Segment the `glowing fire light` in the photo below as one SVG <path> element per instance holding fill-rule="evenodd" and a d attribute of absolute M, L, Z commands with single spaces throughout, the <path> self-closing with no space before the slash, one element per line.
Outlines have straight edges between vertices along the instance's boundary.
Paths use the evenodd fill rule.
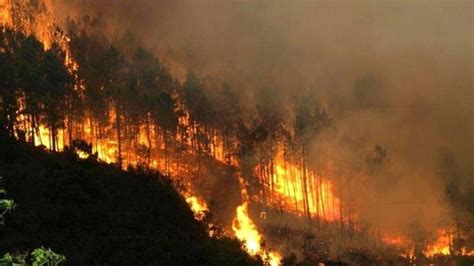
<path fill-rule="evenodd" d="M 0 0 L 0 24 L 4 25 L 13 26 L 18 30 L 24 31 L 25 34 L 33 34 L 43 45 L 45 50 L 51 49 L 53 43 L 58 44 L 61 49 L 65 54 L 65 60 L 64 64 L 68 70 L 74 77 L 76 81 L 75 89 L 81 89 L 83 88 L 78 79 L 76 71 L 80 68 L 69 49 L 70 39 L 67 35 L 54 29 L 54 20 L 46 13 L 36 14 L 35 19 L 36 23 L 28 23 L 27 18 L 21 19 L 20 24 L 26 25 L 12 25 L 12 18 L 10 10 L 12 3 L 8 0 Z M 107 163 L 116 163 L 118 160 L 118 143 L 112 138 L 98 138 L 94 136 L 95 132 L 94 125 L 89 117 L 82 122 L 80 133 L 81 138 L 94 144 L 93 148 L 93 152 L 97 152 L 99 159 Z M 206 202 L 201 198 L 188 192 L 182 192 L 196 219 L 201 221 L 209 210 Z M 53 141 L 50 130 L 45 125 L 39 124 L 33 135 L 34 141 L 36 145 L 42 145 L 51 150 Z M 122 154 L 127 153 L 127 159 L 123 166 L 125 168 L 129 165 L 138 165 L 140 156 L 134 153 L 131 147 L 128 148 L 122 147 Z M 55 142 L 57 145 L 57 150 L 64 150 L 65 144 L 72 141 L 61 130 L 57 132 L 57 138 Z M 212 148 L 216 150 L 215 154 L 220 158 L 224 157 L 222 154 L 223 149 L 222 147 L 223 143 L 219 138 L 213 141 L 219 145 Z M 28 123 L 28 118 L 21 113 L 18 118 L 22 122 L 18 128 L 16 128 L 26 132 L 28 128 L 23 128 L 24 124 Z M 146 133 L 141 129 L 138 135 L 140 145 L 149 145 L 148 140 L 144 137 Z M 113 125 L 117 116 L 112 108 L 109 113 L 110 124 Z M 81 151 L 76 151 L 79 158 L 86 159 L 90 155 Z M 20 109 L 25 109 L 24 98 L 20 98 L 19 103 Z M 164 170 L 153 160 L 151 166 L 159 170 Z M 190 183 L 186 190 L 191 191 Z M 47 8 L 51 8 L 50 2 Z M 175 169 L 169 172 L 177 172 Z"/>
<path fill-rule="evenodd" d="M 448 232 L 445 230 L 439 230 L 438 232 L 438 236 L 436 240 L 433 244 L 429 245 L 427 250 L 425 253 L 426 256 L 431 257 L 437 254 L 449 255 L 450 253 L 450 238 Z"/>
<path fill-rule="evenodd" d="M 387 236 L 382 238 L 382 240 L 386 243 L 391 245 L 398 246 L 402 245 L 404 242 L 404 241 L 401 236 L 394 237 L 389 237 Z"/>
<path fill-rule="evenodd" d="M 260 252 L 260 248 L 261 236 L 258 232 L 255 225 L 248 215 L 248 202 L 244 202 L 243 204 L 237 207 L 237 213 L 232 226 L 237 238 L 244 242 L 245 247 L 249 254 L 256 255 Z"/>
<path fill-rule="evenodd" d="M 449 230 L 445 229 L 441 229 L 437 231 L 437 236 L 435 240 L 425 248 L 424 255 L 428 257 L 432 257 L 436 255 L 451 255 L 450 247 L 451 241 L 450 237 Z M 410 247 L 410 241 L 400 236 L 393 237 L 385 236 L 383 239 L 384 242 L 390 245 L 405 249 L 407 254 L 411 254 L 413 257 L 413 247 Z M 463 252 L 466 253 L 468 252 Z"/>
<path fill-rule="evenodd" d="M 190 207 L 194 214 L 195 219 L 199 220 L 203 220 L 206 214 L 209 210 L 207 205 L 205 201 L 203 199 L 196 197 L 198 196 L 193 196 L 188 193 L 184 193 L 184 194 L 186 201 Z"/>
<path fill-rule="evenodd" d="M 311 216 L 315 216 L 328 221 L 334 221 L 340 218 L 340 199 L 334 195 L 332 182 L 328 179 L 316 174 L 315 172 L 309 169 L 303 169 L 301 166 L 284 160 L 283 152 L 281 150 L 275 161 L 272 178 L 273 188 L 266 185 L 266 189 L 274 194 L 272 201 L 276 204 L 278 204 L 286 210 L 300 214 L 304 214 L 306 209 Z M 256 171 L 258 173 L 261 166 L 257 166 Z M 306 181 L 306 192 L 304 187 Z"/>
<path fill-rule="evenodd" d="M 302 163 L 290 162 L 284 159 L 281 149 L 271 165 L 271 171 L 267 171 L 267 177 L 271 182 L 264 183 L 264 190 L 272 194 L 271 203 L 280 205 L 287 211 L 301 214 L 307 211 L 311 216 L 321 218 L 331 222 L 340 218 L 340 199 L 335 196 L 334 185 L 331 180 L 301 165 Z M 279 265 L 282 257 L 276 252 L 264 250 L 261 244 L 264 238 L 249 215 L 250 197 L 247 192 L 243 179 L 239 177 L 243 202 L 236 210 L 236 215 L 232 224 L 232 228 L 237 238 L 242 241 L 245 249 L 252 256 L 260 256 L 264 262 L 270 265 Z M 105 136 L 98 137 L 92 118 L 86 118 L 82 123 L 81 130 L 76 130 L 74 135 L 93 144 L 93 152 L 97 152 L 99 159 L 108 163 L 114 163 L 118 161 L 118 143 L 112 126 L 105 128 Z M 52 19 L 43 16 L 38 24 L 24 33 L 33 33 L 43 44 L 46 50 L 56 42 L 65 54 L 65 65 L 69 72 L 76 78 L 76 89 L 83 88 L 75 74 L 79 67 L 72 54 L 69 47 L 70 39 L 64 34 L 55 32 Z M 178 176 L 180 174 L 186 176 L 185 166 L 173 166 L 172 162 L 164 162 L 171 159 L 159 160 L 160 154 L 164 148 L 163 143 L 158 141 L 159 135 L 152 124 L 149 133 L 143 125 L 137 134 L 138 144 L 148 148 L 155 148 L 154 154 L 150 161 L 150 166 L 163 172 Z M 229 165 L 238 166 L 237 160 L 229 152 L 224 144 L 223 138 L 219 135 L 211 135 L 210 140 L 211 144 L 209 154 L 216 160 Z M 185 105 L 178 102 L 183 113 L 179 118 L 180 127 L 185 128 L 187 137 L 182 139 L 179 134 L 175 136 L 177 142 L 191 147 L 198 134 L 197 126 L 191 126 L 191 119 Z M 196 220 L 203 221 L 209 209 L 206 201 L 193 193 L 180 191 L 193 213 Z M 429 257 L 439 254 L 449 255 L 451 240 L 447 230 L 439 230 L 437 240 L 427 248 L 425 255 Z M 123 167 L 130 165 L 138 165 L 143 158 L 136 151 L 132 145 L 122 144 Z M 39 124 L 33 135 L 36 145 L 43 145 L 51 149 L 52 144 L 51 133 L 46 126 Z M 10 0 L 0 0 L 0 24 L 12 25 L 12 12 L 8 7 Z M 60 130 L 57 135 L 57 149 L 63 151 L 65 144 L 72 142 L 64 132 Z M 407 241 L 399 236 L 394 238 L 384 238 L 384 242 L 401 247 Z M 111 108 L 109 115 L 109 124 L 114 125 L 116 115 Z M 19 121 L 29 123 L 28 118 L 23 115 L 19 115 Z M 88 154 L 79 151 L 77 155 L 81 158 L 87 158 Z M 186 151 L 191 155 L 195 155 L 193 148 Z M 258 174 L 263 166 L 259 165 L 255 170 Z M 474 251 L 468 252 L 464 250 L 465 254 L 474 255 Z M 192 185 L 188 184 L 186 190 L 191 191 Z M 19 103 L 20 109 L 24 109 L 24 103 Z M 21 128 L 24 132 L 28 128 Z"/>
<path fill-rule="evenodd" d="M 261 247 L 262 235 L 259 233 L 255 224 L 249 216 L 248 212 L 249 198 L 247 191 L 245 187 L 245 182 L 243 178 L 239 177 L 239 181 L 241 186 L 241 193 L 244 201 L 241 205 L 237 207 L 236 212 L 236 216 L 233 221 L 232 228 L 236 236 L 239 240 L 243 242 L 244 247 L 249 254 L 253 256 L 260 255 L 264 261 L 268 264 L 272 266 L 280 265 L 281 255 L 275 252 L 263 250 Z"/>
<path fill-rule="evenodd" d="M 237 207 L 236 212 L 236 217 L 234 218 L 232 227 L 234 231 L 237 238 L 243 242 L 246 250 L 249 254 L 253 256 L 257 255 L 261 255 L 262 259 L 267 263 L 272 266 L 280 265 L 281 257 L 278 253 L 273 252 L 269 252 L 263 251 L 261 247 L 261 243 L 262 237 L 258 231 L 255 224 L 250 218 L 248 214 L 248 202 L 244 202 L 243 204 Z"/>
<path fill-rule="evenodd" d="M 10 24 L 10 16 L 8 6 L 8 0 L 0 0 L 0 25 L 2 24 L 6 25 Z"/>

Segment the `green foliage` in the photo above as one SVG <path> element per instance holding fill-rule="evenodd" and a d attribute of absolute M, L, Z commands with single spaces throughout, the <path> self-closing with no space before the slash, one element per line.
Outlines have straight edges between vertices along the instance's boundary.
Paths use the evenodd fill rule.
<path fill-rule="evenodd" d="M 22 253 L 14 254 L 6 253 L 0 260 L 0 266 L 25 266 L 27 265 L 26 261 L 26 257 L 29 255 L 26 253 Z"/>
<path fill-rule="evenodd" d="M 0 202 L 0 224 L 3 224 L 4 220 L 4 215 L 11 211 L 14 207 L 15 205 L 13 200 L 5 199 L 1 199 Z"/>
<path fill-rule="evenodd" d="M 66 261 L 66 260 L 65 256 L 58 254 L 54 252 L 50 249 L 46 249 L 42 247 L 42 248 L 35 249 L 31 254 L 32 256 L 32 266 L 56 266 L 61 264 L 61 263 Z"/>
<path fill-rule="evenodd" d="M 66 261 L 65 256 L 55 253 L 51 249 L 47 249 L 43 247 L 36 249 L 29 254 L 27 253 L 20 253 L 12 254 L 8 253 L 3 256 L 0 260 L 0 266 L 29 266 L 27 265 L 36 266 L 56 266 L 60 265 Z"/>
<path fill-rule="evenodd" d="M 32 258 L 31 266 L 56 266 L 67 259 L 62 255 L 56 254 L 50 249 L 46 249 L 42 247 L 34 250 L 31 254 Z M 24 266 L 28 265 L 26 262 L 27 253 L 18 253 L 14 254 L 6 253 L 0 260 L 0 266 Z M 4 215 L 9 212 L 15 208 L 15 204 L 13 200 L 9 199 L 0 199 L 0 225 L 4 225 Z M 0 189 L 0 195 L 6 195 L 6 190 L 4 189 Z M 0 181 L 2 178 L 0 175 Z"/>
<path fill-rule="evenodd" d="M 2 199 L 4 198 L 0 199 L 0 225 L 3 225 L 4 223 L 4 216 L 9 212 L 15 208 L 15 204 L 13 200 L 9 199 Z M 0 195 L 6 195 L 6 190 L 0 188 Z M 0 175 L 0 180 L 1 182 L 2 178 Z"/>

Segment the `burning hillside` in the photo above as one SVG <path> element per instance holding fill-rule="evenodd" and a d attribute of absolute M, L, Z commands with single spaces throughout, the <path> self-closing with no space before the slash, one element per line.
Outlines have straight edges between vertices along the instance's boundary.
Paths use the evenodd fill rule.
<path fill-rule="evenodd" d="M 81 159 L 97 159 L 124 169 L 157 170 L 171 178 L 175 187 L 185 199 L 198 220 L 208 225 L 209 235 L 217 238 L 229 236 L 239 239 L 244 249 L 267 264 L 276 265 L 293 260 L 316 262 L 335 261 L 364 263 L 386 261 L 423 264 L 474 256 L 472 155 L 474 147 L 469 142 L 473 134 L 471 95 L 470 65 L 461 55 L 467 51 L 461 35 L 468 19 L 458 6 L 447 6 L 448 15 L 462 13 L 455 22 L 457 27 L 450 37 L 461 44 L 451 49 L 451 39 L 437 42 L 422 50 L 416 63 L 403 58 L 413 33 L 409 30 L 403 38 L 395 41 L 389 33 L 401 30 L 391 22 L 375 18 L 396 16 L 383 5 L 350 5 L 360 11 L 359 16 L 329 3 L 314 4 L 264 3 L 205 4 L 187 3 L 174 4 L 124 1 L 46 1 L 4 0 L 0 3 L 1 127 L 12 136 L 56 152 L 73 152 Z M 323 10 L 341 13 L 332 33 L 324 34 L 323 22 L 334 22 Z M 373 29 L 365 40 L 345 27 L 351 23 L 363 29 Z M 295 17 L 312 17 L 308 10 L 315 11 L 319 22 L 299 23 Z M 431 16 L 440 13 L 437 8 L 423 10 L 416 4 L 415 11 Z M 300 41 L 314 32 L 329 39 Z M 180 11 L 192 7 L 199 11 L 188 18 Z M 430 53 L 445 48 L 446 52 L 436 61 Z M 445 87 L 453 85 L 458 92 L 447 95 Z M 431 38 L 431 28 L 427 26 L 425 39 Z M 164 16 L 160 8 L 168 10 L 173 17 Z M 218 31 L 225 40 L 214 41 Z M 284 25 L 276 17 L 285 17 L 288 23 Z M 222 46 L 234 50 L 229 54 L 225 53 Z M 309 65 L 310 57 L 321 59 Z M 253 31 L 249 25 L 254 25 L 262 31 Z M 183 29 L 174 29 L 179 21 Z M 443 24 L 442 30 L 451 30 Z"/>

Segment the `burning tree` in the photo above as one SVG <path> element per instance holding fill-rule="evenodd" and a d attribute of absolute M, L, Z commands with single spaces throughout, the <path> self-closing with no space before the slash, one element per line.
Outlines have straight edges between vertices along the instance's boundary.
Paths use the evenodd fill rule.
<path fill-rule="evenodd" d="M 248 244 L 250 253 L 264 255 L 262 228 L 268 213 L 291 219 L 302 219 L 311 232 L 300 232 L 307 250 L 312 250 L 311 244 L 345 246 L 351 250 L 356 238 L 372 243 L 364 208 L 376 212 L 377 246 L 385 249 L 382 221 L 383 195 L 386 190 L 387 178 L 391 176 L 387 149 L 377 144 L 365 157 L 366 145 L 353 146 L 359 165 L 352 161 L 347 172 L 339 161 L 318 153 L 315 148 L 322 137 L 337 133 L 339 114 L 324 104 L 316 95 L 302 93 L 291 102 L 271 86 L 266 86 L 251 95 L 256 102 L 248 104 L 236 89 L 225 83 L 217 85 L 209 78 L 204 78 L 191 70 L 183 80 L 177 80 L 154 53 L 146 48 L 113 40 L 101 32 L 101 17 L 85 17 L 77 21 L 67 21 L 66 32 L 57 27 L 42 1 L 12 1 L 11 8 L 2 12 L 6 24 L 0 31 L 0 71 L 1 127 L 12 136 L 25 139 L 35 145 L 44 145 L 53 151 L 61 151 L 67 146 L 80 155 L 85 149 L 88 156 L 96 154 L 99 159 L 122 168 L 131 166 L 160 171 L 173 178 L 200 220 L 212 205 L 206 202 L 212 189 L 206 187 L 213 179 L 209 173 L 223 169 L 239 181 L 242 197 L 235 212 L 234 232 L 227 230 Z M 452 164 L 448 162 L 442 175 L 450 178 L 446 182 L 446 198 L 451 204 L 455 233 L 449 241 L 449 253 L 460 255 L 468 253 L 472 248 L 467 240 L 472 230 L 471 190 L 465 189 Z M 356 81 L 351 96 L 357 109 L 367 111 L 376 104 L 385 103 L 385 97 L 378 79 L 370 75 Z M 417 224 L 409 235 L 412 240 L 416 257 L 421 257 L 430 241 L 421 232 L 422 227 Z M 340 235 L 349 234 L 349 239 L 324 236 L 322 232 L 335 230 L 336 226 Z M 353 193 L 351 178 L 360 180 L 365 189 Z M 354 207 L 353 195 L 365 193 L 360 207 Z M 258 206 L 262 218 L 256 219 L 249 210 L 252 205 Z M 374 196 L 375 203 L 367 202 Z M 349 230 L 344 230 L 347 223 Z"/>

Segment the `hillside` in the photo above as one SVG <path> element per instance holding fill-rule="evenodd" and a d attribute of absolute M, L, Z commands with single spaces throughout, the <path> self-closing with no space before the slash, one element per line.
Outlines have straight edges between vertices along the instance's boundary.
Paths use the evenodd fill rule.
<path fill-rule="evenodd" d="M 137 170 L 121 171 L 113 166 L 90 160 L 80 160 L 70 154 L 51 153 L 11 139 L 3 135 L 0 139 L 0 176 L 4 177 L 4 186 L 8 192 L 8 197 L 14 199 L 18 207 L 8 216 L 0 234 L 0 251 L 5 252 L 27 251 L 40 246 L 48 247 L 66 256 L 69 265 L 251 265 L 258 264 L 241 250 L 238 242 L 229 239 L 217 240 L 207 236 L 204 226 L 195 220 L 192 213 L 184 201 L 165 178 L 157 173 L 147 173 Z"/>

